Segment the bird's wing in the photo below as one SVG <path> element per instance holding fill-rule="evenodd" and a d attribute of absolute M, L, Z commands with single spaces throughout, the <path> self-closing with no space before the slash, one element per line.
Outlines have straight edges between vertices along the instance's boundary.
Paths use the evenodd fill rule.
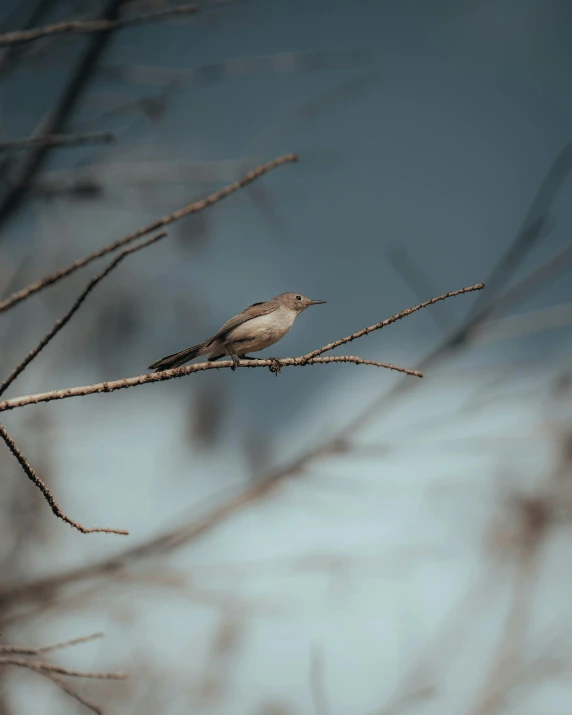
<path fill-rule="evenodd" d="M 250 320 L 273 312 L 277 307 L 270 302 L 259 302 L 251 305 L 236 316 L 227 321 L 212 338 L 208 341 L 207 346 L 213 343 L 217 340 L 223 338 L 234 328 Z"/>

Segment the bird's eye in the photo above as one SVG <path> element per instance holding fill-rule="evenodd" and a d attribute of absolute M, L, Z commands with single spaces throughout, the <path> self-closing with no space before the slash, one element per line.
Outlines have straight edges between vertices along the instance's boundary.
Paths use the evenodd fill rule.
<path fill-rule="evenodd" d="M 302 300 L 302 296 L 298 295 L 296 295 L 295 298 L 297 301 L 301 301 Z"/>

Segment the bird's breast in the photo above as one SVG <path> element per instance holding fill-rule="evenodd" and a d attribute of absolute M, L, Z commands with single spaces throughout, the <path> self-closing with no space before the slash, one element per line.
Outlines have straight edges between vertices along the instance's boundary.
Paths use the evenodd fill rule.
<path fill-rule="evenodd" d="M 261 350 L 273 344 L 282 338 L 288 331 L 291 327 L 296 317 L 296 313 L 292 311 L 280 310 L 280 309 L 269 314 L 257 317 L 247 321 L 233 329 L 227 338 L 227 342 L 238 343 L 246 350 Z"/>

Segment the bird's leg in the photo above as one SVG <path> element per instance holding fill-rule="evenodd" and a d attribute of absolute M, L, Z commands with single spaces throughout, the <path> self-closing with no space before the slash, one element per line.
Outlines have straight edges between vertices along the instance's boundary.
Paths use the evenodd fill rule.
<path fill-rule="evenodd" d="M 238 366 L 239 366 L 240 360 L 237 354 L 231 351 L 230 351 L 227 346 L 227 350 L 229 350 L 229 355 L 232 359 L 233 365 L 231 368 L 232 371 L 235 371 Z"/>

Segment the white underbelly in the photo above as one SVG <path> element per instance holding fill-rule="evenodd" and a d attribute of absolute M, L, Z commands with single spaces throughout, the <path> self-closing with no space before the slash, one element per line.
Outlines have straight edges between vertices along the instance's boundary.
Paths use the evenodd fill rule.
<path fill-rule="evenodd" d="M 224 341 L 231 345 L 237 354 L 244 354 L 250 351 L 260 351 L 274 344 L 286 334 L 294 322 L 295 314 L 293 316 L 273 313 L 249 320 L 233 329 Z"/>

